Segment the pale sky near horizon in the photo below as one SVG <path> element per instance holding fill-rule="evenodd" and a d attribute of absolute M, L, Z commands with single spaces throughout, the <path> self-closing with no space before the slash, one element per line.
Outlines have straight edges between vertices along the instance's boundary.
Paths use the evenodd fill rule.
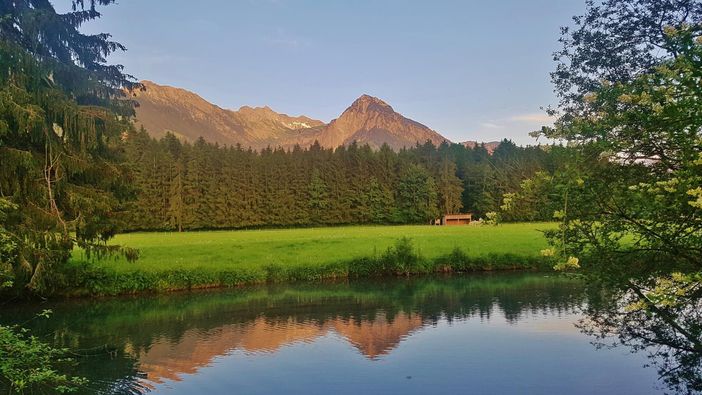
<path fill-rule="evenodd" d="M 585 0 L 407 1 L 322 1 L 270 0 L 208 1 L 199 4 L 183 0 L 118 0 L 117 4 L 100 8 L 103 17 L 84 26 L 85 32 L 110 32 L 115 40 L 127 46 L 129 51 L 112 55 L 109 61 L 124 64 L 126 72 L 138 78 L 187 89 L 224 108 L 236 109 L 243 105 L 258 106 L 268 105 L 276 111 L 293 115 L 303 114 L 327 122 L 336 117 L 363 93 L 381 98 L 402 114 L 426 125 L 454 141 L 474 140 L 489 141 L 510 138 L 520 144 L 534 144 L 528 133 L 549 121 L 540 107 L 556 104 L 549 75 L 555 66 L 551 53 L 558 48 L 559 27 L 570 24 L 572 15 L 583 14 Z M 55 0 L 57 11 L 66 10 L 70 0 Z"/>

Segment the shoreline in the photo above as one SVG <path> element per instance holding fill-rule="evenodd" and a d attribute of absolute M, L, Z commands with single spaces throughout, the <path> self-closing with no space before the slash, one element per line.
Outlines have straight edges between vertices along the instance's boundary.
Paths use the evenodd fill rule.
<path fill-rule="evenodd" d="M 50 297 L 67 298 L 78 298 L 129 295 L 163 294 L 195 290 L 216 289 L 228 289 L 267 284 L 280 284 L 321 283 L 359 279 L 376 279 L 427 276 L 445 274 L 469 274 L 476 273 L 522 271 L 548 272 L 552 270 L 550 261 L 544 257 L 491 254 L 472 258 L 455 252 L 432 260 L 421 259 L 411 266 L 406 267 L 397 261 L 383 261 L 384 256 L 377 258 L 367 257 L 318 266 L 285 267 L 278 265 L 268 265 L 263 271 L 243 270 L 233 270 L 207 271 L 196 268 L 148 272 L 144 271 L 120 272 L 97 267 L 85 262 L 81 265 L 75 265 L 69 270 L 62 273 L 66 278 L 81 279 L 80 285 L 54 292 Z"/>
<path fill-rule="evenodd" d="M 513 270 L 552 270 L 553 259 L 539 255 L 539 251 L 549 246 L 542 232 L 556 226 L 552 223 L 511 223 L 495 226 L 424 226 L 420 225 L 323 227 L 313 228 L 165 233 L 142 232 L 116 235 L 112 243 L 138 249 L 140 253 L 140 259 L 131 263 L 119 257 L 88 260 L 80 250 L 75 250 L 73 256 L 51 280 L 44 297 L 71 297 L 154 293 L 213 288 L 234 288 L 252 284 L 332 281 L 359 278 L 375 278 L 419 275 L 437 273 L 462 273 Z"/>

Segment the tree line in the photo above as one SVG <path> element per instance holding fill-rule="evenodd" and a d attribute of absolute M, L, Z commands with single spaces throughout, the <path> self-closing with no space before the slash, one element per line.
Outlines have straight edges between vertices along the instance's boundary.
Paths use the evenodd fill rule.
<path fill-rule="evenodd" d="M 308 148 L 296 147 L 290 150 L 268 148 L 258 152 L 240 147 L 222 147 L 200 139 L 192 144 L 181 141 L 170 134 L 159 140 L 153 139 L 142 129 L 124 136 L 126 154 L 137 193 L 124 222 L 124 230 L 177 230 L 274 226 L 297 226 L 350 224 L 427 223 L 445 213 L 471 212 L 478 216 L 500 208 L 504 194 L 517 191 L 522 181 L 540 171 L 549 171 L 557 165 L 560 147 L 519 147 L 507 139 L 491 154 L 481 145 L 471 148 L 458 144 L 443 144 L 437 147 L 429 142 L 396 152 L 386 146 L 377 150 L 354 144 L 329 150 L 316 144 Z M 540 220 L 546 218 L 538 213 L 523 213 L 508 219 Z"/>

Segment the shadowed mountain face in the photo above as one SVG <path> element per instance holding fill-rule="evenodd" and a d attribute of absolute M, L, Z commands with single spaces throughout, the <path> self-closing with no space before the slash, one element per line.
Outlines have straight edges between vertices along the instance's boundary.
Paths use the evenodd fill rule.
<path fill-rule="evenodd" d="M 246 148 L 262 149 L 268 146 L 290 148 L 296 145 L 307 147 L 318 141 L 322 147 L 332 148 L 353 143 L 366 144 L 376 148 L 386 144 L 395 149 L 414 146 L 417 142 L 424 143 L 429 140 L 436 145 L 448 140 L 435 131 L 394 111 L 392 107 L 378 98 L 364 95 L 359 98 L 336 119 L 327 124 L 304 116 L 294 117 L 278 113 L 267 107 L 260 108 L 242 107 L 236 111 L 224 109 L 210 103 L 194 93 L 182 89 L 159 85 L 149 81 L 144 81 L 145 91 L 135 92 L 135 98 L 139 105 L 136 111 L 136 124 L 143 127 L 154 137 L 159 138 L 170 132 L 182 139 L 191 142 L 203 137 L 206 141 L 229 145 L 239 144 Z"/>

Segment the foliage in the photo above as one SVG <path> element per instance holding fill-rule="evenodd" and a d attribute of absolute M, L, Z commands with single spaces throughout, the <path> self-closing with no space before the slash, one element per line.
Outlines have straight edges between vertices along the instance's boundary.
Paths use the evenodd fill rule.
<path fill-rule="evenodd" d="M 562 148 L 519 147 L 505 140 L 492 157 L 483 147 L 467 148 L 459 144 L 443 144 L 438 147 L 428 144 L 396 152 L 385 146 L 376 152 L 367 146 L 352 145 L 331 150 L 314 145 L 307 149 L 297 148 L 289 151 L 269 149 L 258 152 L 237 147 L 223 147 L 200 140 L 192 144 L 180 141 L 170 133 L 158 141 L 151 138 L 143 131 L 134 131 L 125 136 L 126 157 L 131 164 L 134 183 L 138 190 L 137 199 L 130 207 L 126 225 L 131 230 L 182 230 L 314 225 L 416 223 L 427 223 L 443 213 L 472 212 L 476 219 L 488 211 L 494 211 L 503 194 L 516 191 L 522 179 L 540 171 L 551 172 L 560 160 Z M 551 220 L 549 216 L 531 216 L 531 220 Z M 525 216 L 513 215 L 508 220 L 513 221 L 524 220 Z"/>
<path fill-rule="evenodd" d="M 652 274 L 699 270 L 702 241 L 702 215 L 695 203 L 696 190 L 702 182 L 702 168 L 698 163 L 702 150 L 702 136 L 700 132 L 700 41 L 702 6 L 695 1 L 657 1 L 639 0 L 628 3 L 607 0 L 600 3 L 589 2 L 586 15 L 575 18 L 575 29 L 565 28 L 561 40 L 564 46 L 556 55 L 560 63 L 553 77 L 559 94 L 563 100 L 561 116 L 554 128 L 543 128 L 540 133 L 546 137 L 567 139 L 575 152 L 553 187 L 539 189 L 559 193 L 563 208 L 553 214 L 563 222 L 560 232 L 552 232 L 551 237 L 562 256 L 587 256 L 589 264 L 602 263 L 595 272 L 608 279 L 618 278 L 626 283 L 630 276 L 646 277 Z M 515 198 L 525 200 L 532 196 L 531 186 L 544 186 L 543 180 L 535 179 L 516 196 L 509 196 L 508 207 Z M 617 266 L 606 263 L 616 260 Z"/>
<path fill-rule="evenodd" d="M 28 330 L 17 326 L 10 326 L 0 325 L 0 391 L 6 390 L 10 393 L 32 393 L 39 391 L 49 390 L 60 393 L 73 392 L 86 383 L 84 378 L 68 375 L 60 372 L 74 363 L 73 359 L 69 357 L 69 350 L 55 348 L 31 335 Z M 34 318 L 48 318 L 52 311 L 44 310 Z M 8 284 L 0 284 L 0 290 Z"/>
<path fill-rule="evenodd" d="M 565 47 L 555 55 L 560 64 L 552 76 L 561 100 L 560 117 L 553 128 L 544 128 L 537 134 L 568 141 L 574 154 L 549 182 L 536 178 L 506 202 L 508 208 L 530 199 L 535 189 L 561 196 L 555 200 L 563 205 L 553 214 L 561 223 L 559 229 L 547 232 L 553 248 L 544 251 L 556 261 L 556 269 L 580 269 L 590 278 L 610 285 L 597 304 L 593 303 L 582 328 L 604 339 L 612 335 L 635 350 L 648 350 L 664 381 L 677 393 L 695 393 L 702 390 L 699 379 L 702 360 L 700 314 L 702 258 L 702 212 L 698 199 L 702 182 L 702 41 L 702 6 L 698 1 L 606 0 L 598 3 L 589 2 L 586 15 L 575 18 L 575 30 L 564 29 L 561 41 Z"/>
<path fill-rule="evenodd" d="M 434 180 L 430 175 L 428 171 L 421 167 L 416 165 L 409 165 L 402 174 L 398 183 L 397 192 L 397 199 L 398 205 L 397 216 L 398 222 L 405 223 L 426 223 L 431 219 L 436 218 L 439 214 L 437 207 L 437 200 L 436 185 Z"/>
<path fill-rule="evenodd" d="M 563 209 L 568 189 L 573 188 L 579 178 L 570 168 L 572 157 L 575 153 L 570 149 L 558 147 L 559 153 L 553 155 L 559 157 L 558 166 L 551 171 L 547 170 L 537 171 L 532 177 L 524 179 L 516 192 L 509 192 L 504 194 L 499 213 L 507 221 L 519 220 L 524 221 L 536 221 L 553 220 L 556 212 Z M 576 182 L 571 182 L 575 176 Z"/>
<path fill-rule="evenodd" d="M 4 224 L 6 223 L 9 212 L 17 210 L 17 206 L 6 199 L 0 197 L 0 291 L 4 289 L 12 287 L 14 276 L 14 269 L 12 262 L 16 261 L 18 254 L 18 241 L 14 239 L 13 234 L 5 228 Z"/>
<path fill-rule="evenodd" d="M 397 240 L 393 246 L 389 247 L 380 259 L 382 267 L 381 273 L 383 272 L 398 275 L 409 275 L 417 272 L 421 270 L 421 266 L 422 258 L 413 246 L 411 239 L 404 237 Z"/>
<path fill-rule="evenodd" d="M 73 392 L 86 383 L 86 379 L 66 375 L 60 372 L 75 361 L 68 357 L 68 349 L 57 349 L 28 334 L 27 330 L 14 327 L 0 326 L 0 384 L 8 389 L 10 393 L 31 393 L 48 390 L 60 393 Z"/>
<path fill-rule="evenodd" d="M 581 143 L 582 156 L 597 157 L 587 166 L 582 166 L 569 198 L 567 213 L 561 213 L 563 224 L 560 234 L 554 240 L 561 244 L 564 252 L 570 255 L 589 255 L 591 263 L 603 262 L 600 272 L 623 277 L 656 273 L 669 273 L 676 270 L 691 271 L 700 270 L 702 251 L 702 212 L 695 202 L 696 190 L 702 183 L 702 167 L 699 162 L 702 152 L 702 113 L 702 91 L 699 84 L 702 48 L 689 29 L 677 30 L 671 27 L 667 29 L 669 41 L 677 48 L 678 57 L 659 66 L 627 83 L 608 84 L 590 95 L 585 105 L 590 116 L 563 118 L 549 136 L 565 137 Z M 614 266 L 604 263 L 613 258 L 622 264 Z"/>
<path fill-rule="evenodd" d="M 309 193 L 308 201 L 310 210 L 311 222 L 314 223 L 318 223 L 322 222 L 325 216 L 325 211 L 328 206 L 328 194 L 326 185 L 320 175 L 319 170 L 315 168 L 312 173 L 308 189 L 308 195 Z"/>
<path fill-rule="evenodd" d="M 699 25 L 702 21 L 702 4 L 695 0 L 605 0 L 601 1 L 587 0 L 585 14 L 573 18 L 573 26 L 562 27 L 560 41 L 562 48 L 553 54 L 557 64 L 556 69 L 551 75 L 557 93 L 561 99 L 560 110 L 569 115 L 578 114 L 583 115 L 587 113 L 587 109 L 583 107 L 583 97 L 589 93 L 597 91 L 606 83 L 625 83 L 641 75 L 650 71 L 661 63 L 677 57 L 679 53 L 675 43 L 665 34 L 666 27 L 690 26 L 696 29 L 695 35 L 699 34 Z"/>
<path fill-rule="evenodd" d="M 439 176 L 437 182 L 437 186 L 439 198 L 439 212 L 448 214 L 459 213 L 463 205 L 461 198 L 463 191 L 463 184 L 460 178 L 456 176 L 456 164 L 446 159 L 440 165 Z"/>
<path fill-rule="evenodd" d="M 127 102 L 110 105 L 117 82 L 128 78 L 115 69 L 102 65 L 104 56 L 116 49 L 104 35 L 84 36 L 74 32 L 80 23 L 100 16 L 93 8 L 64 15 L 56 14 L 49 2 L 19 1 L 2 4 L 3 17 L 0 28 L 3 39 L 0 45 L 0 137 L 0 237 L 8 242 L 3 244 L 1 272 L 12 276 L 16 288 L 39 293 L 50 292 L 48 278 L 66 262 L 75 246 L 85 249 L 89 255 L 99 256 L 120 251 L 131 258 L 136 258 L 136 251 L 104 244 L 119 228 L 118 217 L 124 203 L 132 193 L 120 148 L 120 136 L 130 128 L 129 121 L 115 112 Z"/>
<path fill-rule="evenodd" d="M 90 0 L 87 9 L 84 0 L 72 0 L 72 11 L 65 14 L 58 14 L 50 2 L 43 0 L 18 0 L 0 3 L 0 38 L 4 43 L 31 55 L 39 62 L 53 65 L 50 71 L 41 77 L 46 84 L 61 86 L 74 93 L 79 103 L 106 106 L 114 106 L 131 113 L 132 109 L 131 104 L 110 99 L 124 96 L 124 87 L 131 89 L 136 87 L 132 77 L 123 73 L 123 67 L 119 65 L 108 65 L 105 58 L 111 53 L 126 49 L 123 45 L 111 40 L 109 34 L 84 34 L 79 29 L 84 23 L 102 16 L 95 6 L 112 4 L 116 0 Z"/>
<path fill-rule="evenodd" d="M 483 221 L 484 225 L 488 225 L 497 226 L 500 222 L 501 218 L 500 217 L 500 213 L 496 212 L 492 211 L 494 212 L 489 212 L 485 214 L 485 220 Z"/>

